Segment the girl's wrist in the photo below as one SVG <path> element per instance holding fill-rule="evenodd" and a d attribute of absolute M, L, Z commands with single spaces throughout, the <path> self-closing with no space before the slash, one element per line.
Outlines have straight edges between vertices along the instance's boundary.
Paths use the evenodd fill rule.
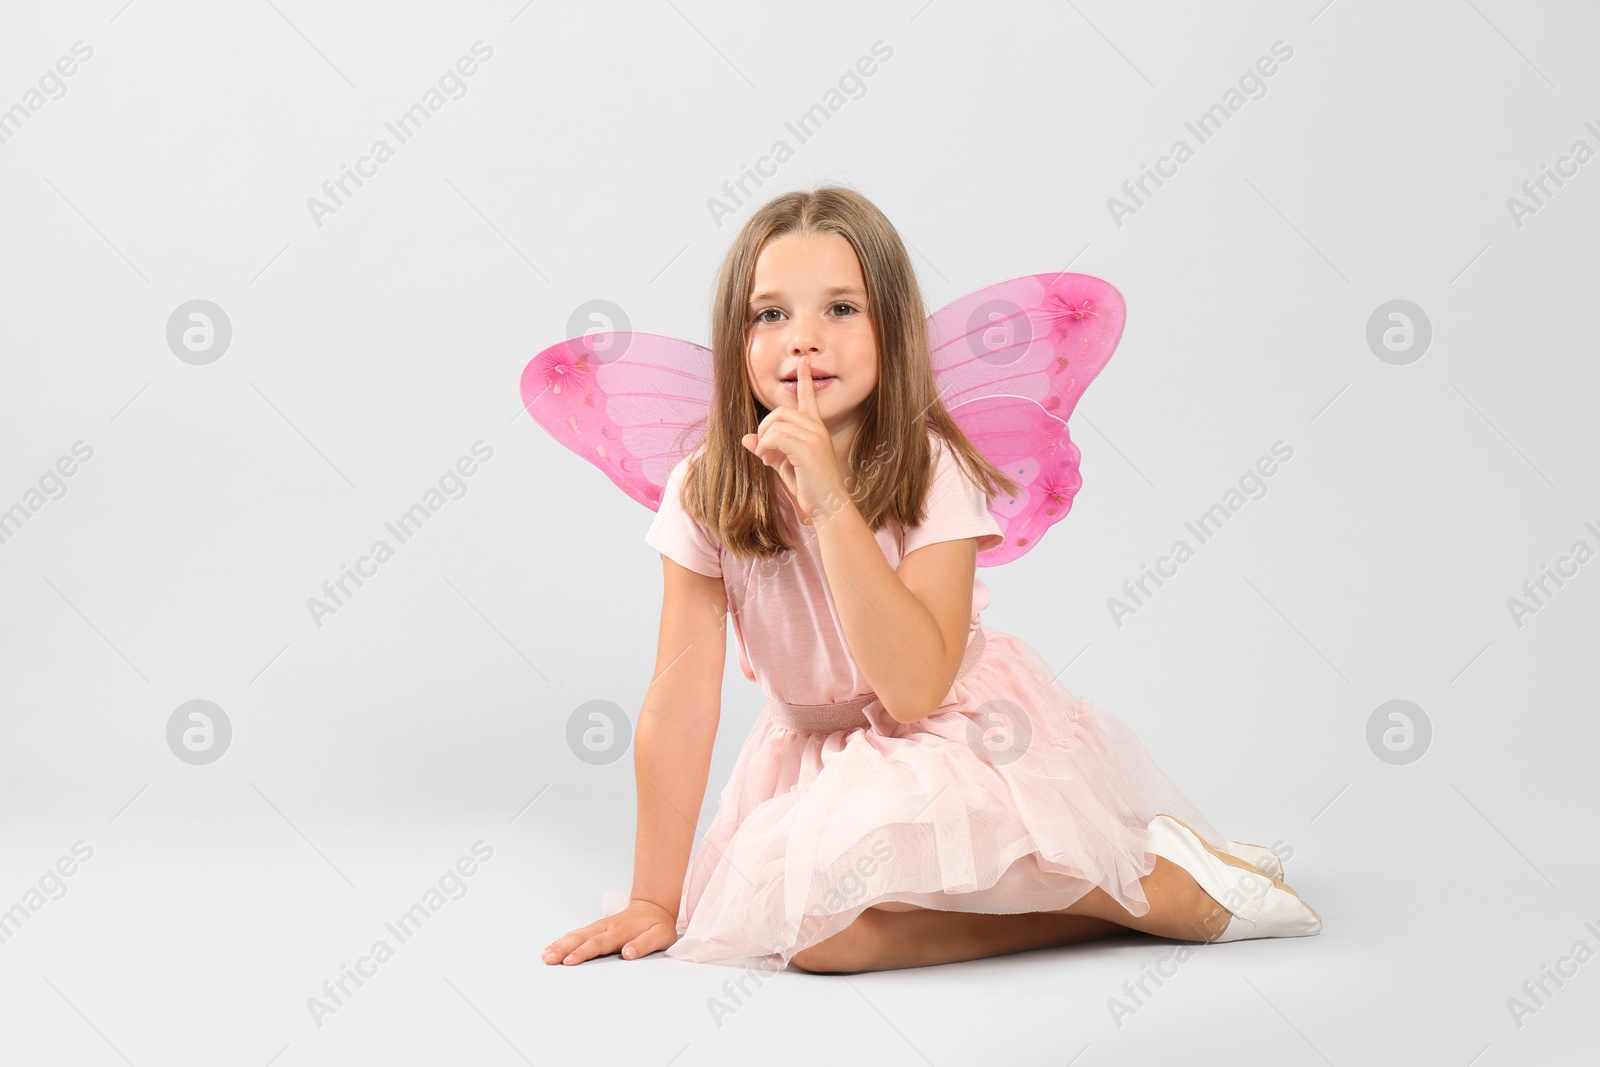
<path fill-rule="evenodd" d="M 652 905 L 675 919 L 677 911 L 676 907 L 670 908 L 663 904 L 655 900 L 646 897 L 632 896 L 629 902 L 631 904 L 640 903 Z"/>
<path fill-rule="evenodd" d="M 829 494 L 828 498 L 809 514 L 810 524 L 820 538 L 822 529 L 835 524 L 848 525 L 852 515 L 857 522 L 865 526 L 865 521 L 850 494 L 841 492 L 837 494 Z"/>

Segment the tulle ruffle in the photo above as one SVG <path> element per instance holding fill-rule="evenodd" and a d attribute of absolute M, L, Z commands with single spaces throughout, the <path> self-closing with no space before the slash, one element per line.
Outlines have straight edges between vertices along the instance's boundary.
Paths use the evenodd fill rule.
<path fill-rule="evenodd" d="M 1158 813 L 1174 814 L 1220 850 L 1226 842 L 1158 767 L 1126 724 L 1069 693 L 1028 644 L 986 627 L 987 648 L 968 674 L 957 679 L 942 710 L 914 724 L 897 723 L 876 700 L 865 708 L 870 727 L 807 734 L 778 725 L 764 708 L 740 753 L 714 820 L 691 860 L 677 922 L 678 938 L 666 955 L 690 961 L 783 967 L 794 954 L 841 931 L 872 905 L 895 900 L 938 910 L 1000 914 L 1060 910 L 1098 886 L 1135 916 L 1149 911 L 1139 880 L 1153 869 L 1154 857 L 1144 852 L 1147 823 Z"/>

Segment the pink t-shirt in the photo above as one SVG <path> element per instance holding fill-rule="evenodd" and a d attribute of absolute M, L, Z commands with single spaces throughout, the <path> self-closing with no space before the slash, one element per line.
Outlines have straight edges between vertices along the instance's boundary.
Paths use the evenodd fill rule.
<path fill-rule="evenodd" d="M 871 686 L 849 655 L 813 527 L 801 527 L 801 545 L 777 556 L 742 560 L 726 554 L 711 532 L 685 512 L 679 497 L 690 457 L 686 457 L 671 470 L 658 511 L 643 539 L 659 552 L 698 574 L 722 578 L 729 598 L 743 671 L 770 697 L 793 704 L 839 703 L 871 692 Z M 930 432 L 935 468 L 922 525 L 907 530 L 891 519 L 873 535 L 895 569 L 903 557 L 922 545 L 976 536 L 980 553 L 1000 545 L 1003 536 L 980 487 L 967 478 L 939 437 Z M 981 611 L 989 605 L 986 585 L 975 577 L 970 630 L 978 628 Z M 778 504 L 793 514 L 795 510 L 786 493 L 777 493 Z"/>

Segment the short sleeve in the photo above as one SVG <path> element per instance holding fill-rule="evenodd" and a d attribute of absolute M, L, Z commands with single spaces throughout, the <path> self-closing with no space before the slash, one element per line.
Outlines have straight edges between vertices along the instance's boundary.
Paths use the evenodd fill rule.
<path fill-rule="evenodd" d="M 705 526 L 688 514 L 681 502 L 681 491 L 690 460 L 685 456 L 670 472 L 655 516 L 643 540 L 659 552 L 690 570 L 711 577 L 721 577 L 721 545 Z"/>
<path fill-rule="evenodd" d="M 934 445 L 936 451 L 935 472 L 926 500 L 925 519 L 919 526 L 905 530 L 901 558 L 926 544 L 977 536 L 979 553 L 996 548 L 1004 542 L 1003 532 L 991 513 L 983 489 L 963 472 L 951 450 L 938 438 Z"/>

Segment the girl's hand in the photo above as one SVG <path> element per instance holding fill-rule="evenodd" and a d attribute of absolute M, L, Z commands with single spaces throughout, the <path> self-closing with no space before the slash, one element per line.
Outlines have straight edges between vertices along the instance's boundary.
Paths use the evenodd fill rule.
<path fill-rule="evenodd" d="M 623 950 L 624 959 L 638 958 L 669 947 L 679 939 L 676 930 L 676 917 L 654 903 L 635 899 L 623 910 L 570 932 L 554 941 L 545 951 L 542 958 L 546 964 L 578 964 L 596 956 L 608 955 Z"/>
<path fill-rule="evenodd" d="M 802 356 L 799 366 L 795 407 L 783 406 L 771 411 L 762 420 L 756 433 L 743 435 L 741 443 L 776 471 L 797 502 L 803 521 L 808 525 L 824 501 L 843 498 L 843 480 L 829 430 L 821 419 L 810 371 L 810 356 Z"/>

